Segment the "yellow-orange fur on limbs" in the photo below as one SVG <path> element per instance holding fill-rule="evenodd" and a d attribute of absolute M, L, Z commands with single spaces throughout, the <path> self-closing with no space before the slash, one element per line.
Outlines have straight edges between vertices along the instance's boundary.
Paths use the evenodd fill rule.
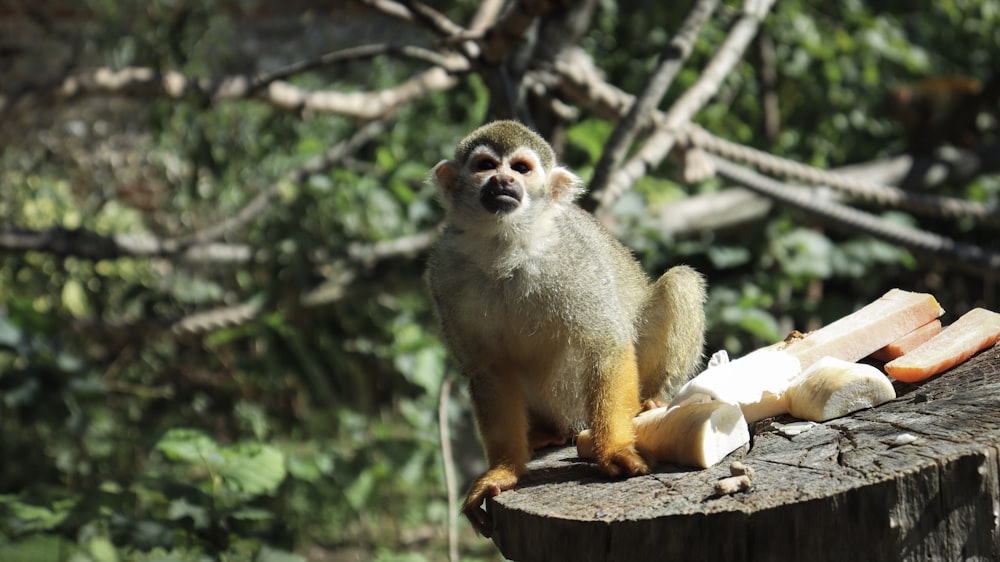
<path fill-rule="evenodd" d="M 443 161 L 433 168 L 432 179 L 438 186 L 448 220 L 429 262 L 428 279 L 446 345 L 468 378 L 472 402 L 490 469 L 472 484 L 462 510 L 479 532 L 489 537 L 493 527 L 483 501 L 515 486 L 535 448 L 565 442 L 584 426 L 591 428 L 599 468 L 613 478 L 647 473 L 647 463 L 636 451 L 632 419 L 645 401 L 660 399 L 666 386 L 675 387 L 686 379 L 701 360 L 704 335 L 705 284 L 701 276 L 688 266 L 673 267 L 652 285 L 631 254 L 592 217 L 573 203 L 582 191 L 578 177 L 557 163 L 552 148 L 541 136 L 515 121 L 495 121 L 476 130 L 458 144 L 454 159 Z"/>

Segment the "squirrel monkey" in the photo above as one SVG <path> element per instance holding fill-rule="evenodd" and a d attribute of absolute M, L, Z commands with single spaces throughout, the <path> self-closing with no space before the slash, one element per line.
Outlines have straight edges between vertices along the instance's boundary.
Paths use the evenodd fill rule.
<path fill-rule="evenodd" d="M 482 505 L 484 500 L 514 487 L 535 448 L 567 442 L 582 426 L 589 426 L 594 436 L 597 463 L 602 471 L 613 478 L 648 473 L 647 462 L 635 451 L 632 419 L 645 401 L 659 398 L 665 385 L 682 383 L 701 360 L 704 337 L 704 278 L 687 266 L 673 267 L 652 285 L 630 252 L 573 201 L 583 192 L 580 180 L 569 170 L 556 164 L 553 149 L 539 134 L 514 121 L 496 121 L 474 131 L 457 145 L 454 159 L 440 162 L 432 170 L 448 220 L 429 262 L 428 279 L 446 345 L 470 381 L 471 399 L 490 469 L 472 484 L 462 509 L 478 532 L 489 537 L 493 525 Z"/>

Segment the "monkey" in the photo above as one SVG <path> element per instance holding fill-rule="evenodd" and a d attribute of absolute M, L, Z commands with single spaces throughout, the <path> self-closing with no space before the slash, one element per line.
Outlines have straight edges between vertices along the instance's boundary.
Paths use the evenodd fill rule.
<path fill-rule="evenodd" d="M 924 79 L 914 84 L 895 86 L 887 92 L 885 100 L 887 115 L 902 126 L 907 135 L 907 150 L 916 153 L 926 153 L 943 144 L 971 147 L 979 141 L 982 134 L 980 118 L 983 113 L 997 117 L 996 101 L 1000 98 L 1000 79 L 995 78 L 984 83 L 977 79 L 963 76 L 938 76 Z"/>
<path fill-rule="evenodd" d="M 437 184 L 446 222 L 427 263 L 427 279 L 444 344 L 468 380 L 470 399 L 489 467 L 471 486 L 461 510 L 479 533 L 489 538 L 493 523 L 482 505 L 485 500 L 515 486 L 535 449 L 566 443 L 584 426 L 594 434 L 597 467 L 611 478 L 647 474 L 649 465 L 636 451 L 632 419 L 647 402 L 661 400 L 664 387 L 682 384 L 701 361 L 704 342 L 706 286 L 703 276 L 688 266 L 676 265 L 652 284 L 631 252 L 574 201 L 584 192 L 580 178 L 557 162 L 553 149 L 540 135 L 518 122 L 502 120 L 481 126 L 458 143 L 452 160 L 443 160 L 432 169 L 430 181 Z"/>

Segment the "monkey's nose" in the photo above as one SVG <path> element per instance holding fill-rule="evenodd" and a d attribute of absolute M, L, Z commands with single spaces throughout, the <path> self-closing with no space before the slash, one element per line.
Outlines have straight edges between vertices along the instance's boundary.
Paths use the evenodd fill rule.
<path fill-rule="evenodd" d="M 498 214 L 506 214 L 514 211 L 520 204 L 524 195 L 524 189 L 510 177 L 505 177 L 500 179 L 493 178 L 486 185 L 482 191 L 480 201 L 484 208 L 493 213 Z"/>

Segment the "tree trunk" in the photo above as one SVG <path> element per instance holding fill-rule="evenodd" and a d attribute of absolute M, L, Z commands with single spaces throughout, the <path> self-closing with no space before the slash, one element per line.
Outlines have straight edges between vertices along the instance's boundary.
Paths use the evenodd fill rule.
<path fill-rule="evenodd" d="M 1000 497 L 998 479 L 1000 440 L 1000 349 L 998 345 L 947 373 L 918 385 L 896 383 L 898 398 L 889 404 L 817 425 L 803 433 L 788 438 L 772 425 L 792 418 L 764 420 L 756 425 L 750 450 L 738 451 L 712 469 L 699 470 L 663 465 L 647 476 L 615 481 L 604 479 L 594 465 L 578 459 L 573 448 L 550 449 L 533 461 L 518 487 L 487 502 L 494 521 L 494 540 L 506 557 L 519 561 L 573 560 L 579 562 L 613 560 L 1000 560 Z M 713 485 L 729 473 L 729 463 L 737 459 L 755 469 L 750 491 L 717 497 Z"/>

